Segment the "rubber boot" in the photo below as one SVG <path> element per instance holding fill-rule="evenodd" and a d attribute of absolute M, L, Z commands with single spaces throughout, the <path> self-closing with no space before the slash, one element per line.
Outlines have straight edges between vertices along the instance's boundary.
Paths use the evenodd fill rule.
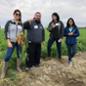
<path fill-rule="evenodd" d="M 7 71 L 8 66 L 8 62 L 3 61 L 2 71 L 1 75 L 1 79 L 5 78 Z"/>
<path fill-rule="evenodd" d="M 18 72 L 22 72 L 21 67 L 20 69 L 21 61 L 18 57 L 17 62 L 17 70 Z"/>

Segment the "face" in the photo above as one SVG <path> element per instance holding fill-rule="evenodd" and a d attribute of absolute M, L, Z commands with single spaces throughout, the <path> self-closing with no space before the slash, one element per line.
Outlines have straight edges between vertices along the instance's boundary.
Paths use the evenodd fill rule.
<path fill-rule="evenodd" d="M 70 19 L 69 21 L 69 25 L 72 26 L 73 24 L 73 20 Z"/>
<path fill-rule="evenodd" d="M 22 17 L 21 16 L 20 12 L 16 12 L 14 15 L 14 19 L 17 20 L 18 20 Z"/>
<path fill-rule="evenodd" d="M 41 14 L 40 13 L 36 13 L 35 16 L 35 20 L 40 21 L 41 19 Z"/>
<path fill-rule="evenodd" d="M 57 19 L 57 17 L 53 15 L 52 18 L 52 20 L 56 21 Z"/>

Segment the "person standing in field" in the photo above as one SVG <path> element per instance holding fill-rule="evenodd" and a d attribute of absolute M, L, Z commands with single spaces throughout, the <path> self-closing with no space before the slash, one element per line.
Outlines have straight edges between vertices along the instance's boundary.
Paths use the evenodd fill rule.
<path fill-rule="evenodd" d="M 8 66 L 8 63 L 12 56 L 14 50 L 16 47 L 17 59 L 17 71 L 20 72 L 21 72 L 20 64 L 21 62 L 20 63 L 21 51 L 21 43 L 17 42 L 17 37 L 20 36 L 21 33 L 23 33 L 23 28 L 21 20 L 21 11 L 18 9 L 16 9 L 13 13 L 13 19 L 8 21 L 5 26 L 5 34 L 7 42 L 7 52 L 3 62 L 3 66 L 2 71 L 1 78 L 4 78 L 6 74 Z"/>
<path fill-rule="evenodd" d="M 58 58 L 61 62 L 62 61 L 61 52 L 61 46 L 62 40 L 64 33 L 63 35 L 64 31 L 64 26 L 62 22 L 61 20 L 60 22 L 60 18 L 58 14 L 57 13 L 53 13 L 52 16 L 52 21 L 49 23 L 48 30 L 50 33 L 50 37 L 49 37 L 47 49 L 48 53 L 48 57 L 52 56 L 51 55 L 51 48 L 53 43 L 56 42 L 57 50 L 58 54 Z"/>
<path fill-rule="evenodd" d="M 26 63 L 27 69 L 26 67 L 27 70 L 32 68 L 33 67 L 38 67 L 40 63 L 41 53 L 41 44 L 44 40 L 45 35 L 43 26 L 41 22 L 41 13 L 40 12 L 36 12 L 33 19 L 29 21 L 29 20 L 24 23 L 24 29 L 28 30 L 27 31 L 27 43 L 28 41 L 27 54 Z"/>
<path fill-rule="evenodd" d="M 66 43 L 68 51 L 68 63 L 71 64 L 72 64 L 72 59 L 76 53 L 77 43 L 77 37 L 79 36 L 79 32 L 78 28 L 75 23 L 73 18 L 69 18 L 67 22 L 67 25 L 65 29 L 64 30 L 64 35 L 66 38 Z"/>

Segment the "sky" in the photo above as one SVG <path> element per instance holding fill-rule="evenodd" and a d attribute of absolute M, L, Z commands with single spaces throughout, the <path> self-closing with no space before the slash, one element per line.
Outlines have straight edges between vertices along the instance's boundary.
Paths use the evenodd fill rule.
<path fill-rule="evenodd" d="M 0 26 L 4 26 L 7 21 L 13 18 L 13 14 L 12 16 L 14 10 L 16 9 L 20 9 L 22 13 L 22 18 L 23 22 L 27 20 L 32 19 L 34 15 L 34 13 L 38 11 L 41 12 L 42 16 L 42 19 L 41 19 L 44 26 L 47 26 L 48 24 L 51 20 L 51 15 L 53 12 L 57 12 L 60 16 L 60 18 L 66 26 L 66 23 L 68 19 L 68 18 L 72 17 L 74 18 L 77 25 L 77 26 L 81 27 L 84 26 L 82 27 L 86 26 L 86 0 L 0 0 Z"/>

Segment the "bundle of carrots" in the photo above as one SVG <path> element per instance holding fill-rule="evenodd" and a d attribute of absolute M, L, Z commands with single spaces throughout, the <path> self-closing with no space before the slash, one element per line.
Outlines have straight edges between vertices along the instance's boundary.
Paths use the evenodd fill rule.
<path fill-rule="evenodd" d="M 17 39 L 16 40 L 19 45 L 23 45 L 25 41 L 25 37 L 23 32 L 21 32 L 17 37 Z"/>

